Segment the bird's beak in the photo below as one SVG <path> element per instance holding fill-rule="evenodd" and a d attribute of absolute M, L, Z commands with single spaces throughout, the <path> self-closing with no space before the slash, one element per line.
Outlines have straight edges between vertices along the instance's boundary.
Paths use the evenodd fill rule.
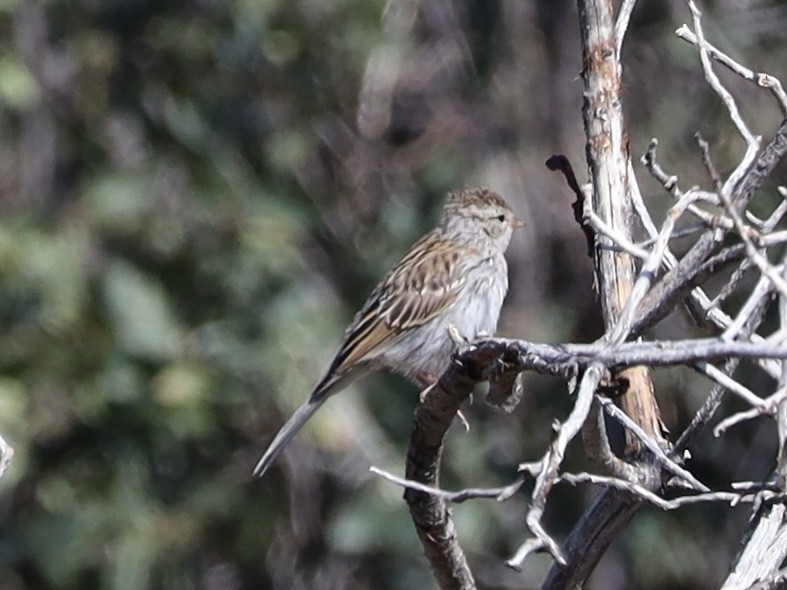
<path fill-rule="evenodd" d="M 511 226 L 515 229 L 523 227 L 525 224 L 523 220 L 515 216 L 514 216 L 511 222 Z"/>

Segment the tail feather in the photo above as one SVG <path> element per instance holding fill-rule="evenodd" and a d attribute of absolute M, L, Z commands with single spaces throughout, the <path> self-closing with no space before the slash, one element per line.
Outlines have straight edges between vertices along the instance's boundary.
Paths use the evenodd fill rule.
<path fill-rule="evenodd" d="M 271 464 L 276 460 L 290 441 L 328 398 L 347 386 L 348 384 L 369 372 L 369 366 L 358 364 L 350 369 L 342 372 L 330 370 L 317 385 L 307 401 L 300 406 L 288 420 L 276 435 L 254 469 L 253 476 L 262 477 Z"/>
<path fill-rule="evenodd" d="M 279 431 L 257 464 L 253 472 L 253 476 L 262 477 L 271 464 L 276 460 L 290 441 L 318 409 L 328 396 L 313 396 L 298 408 Z"/>

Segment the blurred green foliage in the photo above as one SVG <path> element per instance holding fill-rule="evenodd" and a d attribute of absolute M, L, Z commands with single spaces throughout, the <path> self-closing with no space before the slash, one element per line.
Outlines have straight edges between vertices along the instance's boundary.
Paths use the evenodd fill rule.
<path fill-rule="evenodd" d="M 501 332 L 549 341 L 594 339 L 600 329 L 582 237 L 573 225 L 565 188 L 541 166 L 552 150 L 564 151 L 582 167 L 580 60 L 571 5 L 547 2 L 435 2 L 228 0 L 3 0 L 0 11 L 0 432 L 15 448 L 14 463 L 1 481 L 0 588 L 11 590 L 317 588 L 419 588 L 433 585 L 399 490 L 368 476 L 369 463 L 401 472 L 416 391 L 397 378 L 372 379 L 330 402 L 273 473 L 258 483 L 249 477 L 259 453 L 288 413 L 305 398 L 333 353 L 344 326 L 380 275 L 432 222 L 446 189 L 481 181 L 506 194 L 529 225 L 511 248 L 512 288 Z M 679 81 L 703 88 L 690 52 L 667 37 L 675 25 L 668 16 L 636 12 L 629 43 L 633 150 L 658 133 L 669 165 L 686 174 L 687 137 L 701 127 L 734 157 L 734 147 L 709 113 L 710 96 L 687 105 L 683 88 L 651 88 L 665 66 Z M 510 482 L 518 462 L 535 458 L 549 441 L 549 424 L 571 408 L 562 384 L 533 376 L 522 408 L 510 418 L 477 404 L 470 410 L 471 434 L 453 433 L 445 452 L 447 487 Z M 461 537 L 481 583 L 488 588 L 533 587 L 550 564 L 537 558 L 522 576 L 501 565 L 523 538 L 524 495 L 504 505 L 473 501 L 454 510 Z M 641 553 L 613 547 L 609 560 L 624 560 L 632 570 L 671 543 L 720 543 L 718 529 L 647 517 L 629 546 L 648 545 Z M 603 568 L 596 583 L 603 588 L 703 587 L 724 560 L 698 572 L 680 562 L 616 586 Z M 783 63 L 783 38 L 738 26 L 733 43 L 767 69 Z M 686 377 L 667 382 L 666 412 L 680 426 L 696 405 Z M 580 492 L 559 493 L 547 516 L 555 531 L 567 531 L 586 499 Z M 730 476 L 709 451 L 706 469 L 721 481 Z M 767 130 L 773 110 L 761 108 L 757 122 Z M 729 525 L 724 542 L 733 547 L 739 530 Z M 581 449 L 575 448 L 570 464 L 584 466 Z M 746 466 L 755 477 L 767 464 Z"/>

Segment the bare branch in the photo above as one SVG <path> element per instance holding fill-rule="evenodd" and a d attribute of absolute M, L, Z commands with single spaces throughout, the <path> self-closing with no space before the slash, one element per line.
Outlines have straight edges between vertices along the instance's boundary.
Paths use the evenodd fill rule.
<path fill-rule="evenodd" d="M 580 186 L 577 180 L 573 169 L 567 157 L 559 154 L 550 157 L 545 163 L 548 169 L 562 172 L 567 183 L 576 196 L 576 200 L 572 205 L 575 221 L 579 224 L 582 229 L 586 239 L 588 250 L 588 255 L 592 257 L 595 237 L 592 229 L 588 226 L 589 221 L 586 213 L 592 209 L 586 206 L 589 202 L 589 198 Z"/>
<path fill-rule="evenodd" d="M 443 440 L 450 424 L 463 402 L 471 393 L 476 382 L 468 373 L 465 366 L 455 361 L 442 376 L 416 409 L 413 428 L 407 458 L 406 479 L 423 484 L 430 488 L 439 488 L 439 477 Z M 446 589 L 470 590 L 475 588 L 475 582 L 457 538 L 457 533 L 446 504 L 446 500 L 425 491 L 407 488 L 404 495 L 420 540 L 439 586 Z"/>
<path fill-rule="evenodd" d="M 533 502 L 526 518 L 527 525 L 536 540 L 528 539 L 506 564 L 516 569 L 520 568 L 528 555 L 537 550 L 547 550 L 559 564 L 565 564 L 565 559 L 560 551 L 558 544 L 547 534 L 540 522 L 545 508 L 548 495 L 557 480 L 560 468 L 567 446 L 580 430 L 587 418 L 596 388 L 603 377 L 607 375 L 606 369 L 597 363 L 587 368 L 578 389 L 576 402 L 569 417 L 560 427 L 556 437 L 540 464 L 541 466 L 532 495 Z"/>
<path fill-rule="evenodd" d="M 461 503 L 467 500 L 481 498 L 494 499 L 500 502 L 510 499 L 525 484 L 525 477 L 520 476 L 511 484 L 497 488 L 469 488 L 456 492 L 451 492 L 396 476 L 388 472 L 372 466 L 369 471 L 388 481 L 405 488 L 427 493 L 453 503 Z"/>
<path fill-rule="evenodd" d="M 697 435 L 708 425 L 721 403 L 726 385 L 721 385 L 717 379 L 717 384 L 706 399 L 702 406 L 697 412 L 691 422 L 678 439 L 673 450 L 673 456 L 678 456 L 691 446 Z M 767 307 L 767 300 L 763 297 L 756 297 L 752 295 L 744 305 L 745 312 L 742 310 L 738 317 L 742 320 L 735 330 L 723 334 L 721 338 L 730 339 L 745 339 L 757 341 L 755 331 L 764 317 Z M 720 372 L 728 377 L 735 372 L 739 364 L 739 358 L 731 358 L 726 361 Z M 770 288 L 770 282 L 762 276 L 760 283 Z M 758 363 L 762 366 L 763 359 L 758 359 Z M 695 363 L 695 368 L 699 367 Z"/>
<path fill-rule="evenodd" d="M 714 163 L 710 153 L 710 148 L 708 143 L 698 131 L 695 135 L 695 139 L 702 155 L 702 161 L 706 169 L 713 184 L 714 188 L 717 192 L 721 190 L 723 183 L 722 179 Z"/>
<path fill-rule="evenodd" d="M 664 259 L 668 244 L 676 223 L 685 210 L 698 198 L 691 190 L 680 198 L 677 204 L 669 210 L 657 240 L 648 257 L 644 262 L 624 307 L 616 324 L 608 334 L 608 341 L 615 344 L 623 342 L 628 336 L 642 300 L 645 296 Z"/>
<path fill-rule="evenodd" d="M 632 12 L 636 3 L 636 0 L 624 0 L 619 12 L 617 20 L 615 24 L 615 44 L 617 55 L 620 56 L 625 35 L 627 31 Z"/>
<path fill-rule="evenodd" d="M 716 437 L 720 436 L 729 428 L 742 422 L 766 415 L 775 415 L 780 406 L 787 398 L 787 387 L 782 386 L 777 391 L 750 410 L 736 413 L 724 419 L 714 428 L 713 433 Z"/>
<path fill-rule="evenodd" d="M 746 590 L 772 590 L 784 587 L 785 582 L 787 582 L 787 568 L 783 568 L 774 573 L 763 580 L 747 587 Z"/>
<path fill-rule="evenodd" d="M 657 138 L 652 138 L 648 148 L 642 157 L 641 161 L 653 178 L 658 181 L 669 194 L 679 202 L 683 197 L 685 193 L 679 188 L 677 175 L 668 175 L 657 161 L 656 154 L 658 143 Z M 721 215 L 715 215 L 704 210 L 689 202 L 687 210 L 712 229 L 719 228 L 730 229 L 734 226 L 731 220 Z M 696 200 L 702 200 L 712 202 L 717 200 L 715 193 L 708 193 L 692 188 Z M 656 234 L 654 226 L 652 233 Z"/>
<path fill-rule="evenodd" d="M 10 465 L 12 460 L 14 456 L 14 449 L 6 441 L 1 435 L 0 438 L 0 477 L 1 479 Z"/>
<path fill-rule="evenodd" d="M 759 269 L 761 273 L 768 277 L 775 287 L 783 296 L 787 295 L 787 282 L 782 277 L 780 273 L 781 271 L 769 263 L 769 262 L 754 244 L 750 236 L 751 234 L 748 227 L 743 220 L 740 214 L 733 205 L 726 191 L 722 190 L 719 194 L 725 209 L 732 220 L 738 233 L 743 241 L 747 252 L 748 257 Z"/>
<path fill-rule="evenodd" d="M 671 511 L 687 506 L 704 503 L 725 503 L 733 506 L 743 503 L 758 503 L 764 500 L 781 500 L 782 494 L 767 491 L 751 494 L 723 491 L 710 491 L 700 494 L 680 496 L 671 500 L 666 500 L 637 483 L 593 474 L 582 473 L 580 474 L 564 474 L 560 477 L 560 481 L 573 485 L 588 483 L 614 488 L 635 495 L 661 509 Z"/>
<path fill-rule="evenodd" d="M 606 432 L 606 426 L 603 409 L 600 403 L 600 395 L 595 395 L 588 420 L 584 424 L 582 430 L 582 436 L 586 452 L 589 458 L 604 468 L 606 473 L 620 479 L 628 481 L 635 481 L 639 474 L 639 470 L 637 466 L 622 459 L 615 455 Z"/>
<path fill-rule="evenodd" d="M 740 115 L 736 102 L 730 93 L 721 83 L 713 70 L 708 52 L 709 47 L 704 38 L 701 22 L 701 14 L 693 0 L 688 0 L 688 5 L 692 13 L 694 27 L 701 61 L 706 80 L 712 88 L 721 98 L 729 113 L 730 118 L 747 145 L 746 153 L 721 187 L 720 195 L 731 195 L 732 191 L 738 184 L 755 159 L 760 148 L 761 138 L 752 134 Z"/>
<path fill-rule="evenodd" d="M 700 362 L 692 365 L 694 369 L 703 374 L 715 382 L 721 387 L 734 394 L 750 405 L 756 408 L 763 408 L 764 404 L 763 400 L 750 390 L 730 377 L 728 373 L 719 369 L 712 365 L 705 362 Z"/>
<path fill-rule="evenodd" d="M 762 513 L 757 520 L 757 525 L 747 536 L 746 545 L 738 557 L 732 571 L 722 586 L 722 590 L 736 590 L 746 588 L 776 574 L 787 553 L 787 506 L 782 503 L 774 503 L 764 508 Z"/>
<path fill-rule="evenodd" d="M 756 72 L 740 64 L 711 44 L 706 43 L 706 48 L 710 57 L 745 79 L 753 82 L 761 87 L 771 89 L 779 104 L 782 110 L 782 114 L 787 117 L 787 95 L 778 79 L 768 74 Z M 684 24 L 674 32 L 678 37 L 692 44 L 697 45 L 698 41 L 697 36 Z"/>
<path fill-rule="evenodd" d="M 596 233 L 609 239 L 615 247 L 619 248 L 619 250 L 639 259 L 646 260 L 650 255 L 648 251 L 632 242 L 626 237 L 618 232 L 599 217 L 594 212 L 590 211 L 588 217 L 589 224 L 594 229 Z"/>
<path fill-rule="evenodd" d="M 637 335 L 669 313 L 675 304 L 691 293 L 701 273 L 700 268 L 721 242 L 725 234 L 719 226 L 701 236 L 679 263 L 673 268 L 655 285 L 643 302 L 636 322 L 632 330 L 632 335 Z M 732 200 L 740 209 L 746 206 L 787 151 L 787 119 L 781 123 L 774 137 L 765 148 L 741 181 L 736 187 Z"/>
<path fill-rule="evenodd" d="M 605 411 L 634 433 L 643 443 L 646 448 L 652 453 L 657 462 L 663 466 L 669 472 L 685 481 L 694 489 L 703 492 L 708 492 L 711 490 L 699 481 L 689 472 L 678 465 L 664 453 L 656 441 L 654 441 L 634 422 L 623 412 L 608 399 L 599 396 L 599 400 Z"/>
<path fill-rule="evenodd" d="M 602 340 L 591 344 L 563 344 L 553 345 L 505 338 L 481 339 L 472 344 L 457 356 L 458 363 L 473 363 L 478 371 L 490 371 L 495 369 L 494 364 L 497 359 L 502 359 L 508 371 L 520 371 L 531 370 L 539 373 L 568 378 L 573 371 L 586 369 L 597 362 L 610 370 L 645 364 L 657 367 L 684 364 L 701 361 L 713 362 L 733 357 L 749 359 L 766 358 L 787 359 L 787 344 L 782 343 L 727 341 L 717 338 L 706 338 L 690 340 L 675 340 L 626 342 L 610 350 Z"/>

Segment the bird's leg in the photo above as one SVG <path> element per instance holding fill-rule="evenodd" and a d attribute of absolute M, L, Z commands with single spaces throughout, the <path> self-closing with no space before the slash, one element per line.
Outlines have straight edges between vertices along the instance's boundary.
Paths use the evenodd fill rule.
<path fill-rule="evenodd" d="M 414 377 L 414 379 L 419 386 L 423 388 L 419 395 L 420 402 L 423 402 L 426 397 L 435 386 L 438 379 L 433 374 L 425 372 L 419 372 Z M 457 410 L 457 417 L 467 432 L 469 432 L 470 427 L 469 423 L 461 411 L 462 410 Z"/>
<path fill-rule="evenodd" d="M 457 347 L 462 347 L 470 344 L 470 339 L 462 335 L 457 328 L 453 324 L 449 324 L 447 329 L 449 337 Z M 492 334 L 486 331 L 479 331 L 475 336 L 474 340 L 491 338 Z"/>

